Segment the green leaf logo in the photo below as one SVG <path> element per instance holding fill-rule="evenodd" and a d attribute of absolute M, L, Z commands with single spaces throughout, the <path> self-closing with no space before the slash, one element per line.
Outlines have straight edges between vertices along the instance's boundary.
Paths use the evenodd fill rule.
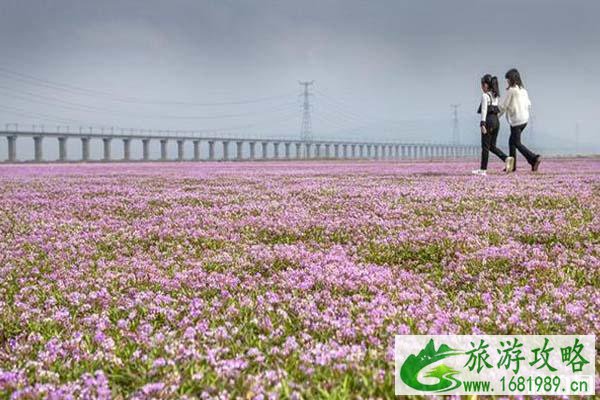
<path fill-rule="evenodd" d="M 432 378 L 437 378 L 439 382 L 432 384 L 424 384 L 418 380 L 419 373 L 426 367 L 443 359 L 453 356 L 464 354 L 463 351 L 453 349 L 442 343 L 437 351 L 433 339 L 430 339 L 424 349 L 419 352 L 417 356 L 413 354 L 409 355 L 403 364 L 400 370 L 400 378 L 405 384 L 414 389 L 422 391 L 435 392 L 446 392 L 457 388 L 461 385 L 461 381 L 453 377 L 460 372 L 444 364 L 440 364 L 434 368 L 426 372 L 425 377 Z"/>

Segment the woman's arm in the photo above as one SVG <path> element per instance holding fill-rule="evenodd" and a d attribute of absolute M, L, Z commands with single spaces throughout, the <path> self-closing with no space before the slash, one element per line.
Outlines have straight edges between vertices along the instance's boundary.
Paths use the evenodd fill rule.
<path fill-rule="evenodd" d="M 484 93 L 482 96 L 481 103 L 481 119 L 480 126 L 485 126 L 486 118 L 487 120 L 488 106 L 488 95 Z"/>
<path fill-rule="evenodd" d="M 513 89 L 508 89 L 505 96 L 499 103 L 499 109 L 500 111 L 498 116 L 501 117 L 509 108 L 511 104 L 512 101 Z"/>

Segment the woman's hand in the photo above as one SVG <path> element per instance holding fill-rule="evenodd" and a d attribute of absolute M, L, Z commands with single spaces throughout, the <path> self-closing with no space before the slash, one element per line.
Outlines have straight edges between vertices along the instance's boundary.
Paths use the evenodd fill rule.
<path fill-rule="evenodd" d="M 486 134 L 487 133 L 487 129 L 486 129 L 485 125 L 481 125 L 481 132 L 482 134 Z"/>

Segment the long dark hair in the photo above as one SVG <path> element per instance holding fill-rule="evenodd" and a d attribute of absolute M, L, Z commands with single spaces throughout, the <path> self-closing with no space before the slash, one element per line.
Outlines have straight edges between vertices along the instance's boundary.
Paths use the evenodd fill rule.
<path fill-rule="evenodd" d="M 522 88 L 524 87 L 519 71 L 516 68 L 512 68 L 505 74 L 505 78 L 507 79 L 509 83 L 509 87 L 519 86 L 517 87 Z"/>
<path fill-rule="evenodd" d="M 486 84 L 488 88 L 492 93 L 494 97 L 498 97 L 500 96 L 499 91 L 498 80 L 496 76 L 493 76 L 489 74 L 485 74 L 481 79 L 481 84 Z"/>

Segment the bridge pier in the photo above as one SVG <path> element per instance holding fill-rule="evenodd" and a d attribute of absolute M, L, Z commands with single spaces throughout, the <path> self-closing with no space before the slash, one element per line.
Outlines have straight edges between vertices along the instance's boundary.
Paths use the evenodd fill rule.
<path fill-rule="evenodd" d="M 290 148 L 291 143 L 287 142 L 285 142 L 284 145 L 285 159 L 287 160 L 291 159 Z"/>
<path fill-rule="evenodd" d="M 146 138 L 142 139 L 142 157 L 143 161 L 149 161 L 149 149 L 150 139 Z"/>
<path fill-rule="evenodd" d="M 243 158 L 242 152 L 243 148 L 243 141 L 237 141 L 236 144 L 236 159 L 240 162 Z"/>
<path fill-rule="evenodd" d="M 43 136 L 34 136 L 34 154 L 35 162 L 39 162 L 38 163 L 43 161 L 43 153 L 42 144 Z"/>
<path fill-rule="evenodd" d="M 160 139 L 160 157 L 161 161 L 166 161 L 167 159 L 167 146 L 168 140 L 166 139 Z"/>
<path fill-rule="evenodd" d="M 123 141 L 123 158 L 125 161 L 129 161 L 130 159 L 130 147 L 131 139 L 129 138 L 124 138 Z"/>
<path fill-rule="evenodd" d="M 325 157 L 326 159 L 330 159 L 331 157 L 330 148 L 330 144 L 328 143 L 326 144 L 325 145 Z"/>
<path fill-rule="evenodd" d="M 306 159 L 310 159 L 311 157 L 311 144 L 309 143 L 305 143 L 305 157 Z"/>
<path fill-rule="evenodd" d="M 249 142 L 250 153 L 249 156 L 250 160 L 255 160 L 256 157 L 255 152 L 255 148 L 256 142 L 252 141 L 253 142 Z"/>
<path fill-rule="evenodd" d="M 184 140 L 180 139 L 178 139 L 177 142 L 177 160 L 179 161 L 183 161 L 184 159 Z"/>
<path fill-rule="evenodd" d="M 209 159 L 210 161 L 214 161 L 215 159 L 215 142 L 213 141 L 208 141 L 209 149 Z"/>
<path fill-rule="evenodd" d="M 59 150 L 59 161 L 61 162 L 65 162 L 67 158 L 67 149 L 66 145 L 67 139 L 66 137 L 60 137 L 58 138 Z"/>
<path fill-rule="evenodd" d="M 200 140 L 193 140 L 193 157 L 194 161 L 199 161 L 200 159 Z"/>
<path fill-rule="evenodd" d="M 300 143 L 295 143 L 296 149 L 296 153 L 295 158 L 297 159 L 301 159 L 302 157 L 302 148 L 301 150 L 302 144 Z"/>
<path fill-rule="evenodd" d="M 229 142 L 228 140 L 224 140 L 222 141 L 223 153 L 223 160 L 225 161 L 229 160 L 228 149 Z"/>
<path fill-rule="evenodd" d="M 339 144 L 334 144 L 334 157 L 335 159 L 339 159 Z"/>
<path fill-rule="evenodd" d="M 7 137 L 8 145 L 8 161 L 12 163 L 16 162 L 16 136 L 9 136 Z"/>
<path fill-rule="evenodd" d="M 279 147 L 280 143 L 278 142 L 274 142 L 273 145 L 273 151 L 274 153 L 273 158 L 277 160 L 278 158 L 279 160 Z"/>
<path fill-rule="evenodd" d="M 267 158 L 268 160 L 268 150 L 267 145 L 268 147 L 268 142 L 261 142 L 262 150 L 262 159 L 266 160 Z"/>
<path fill-rule="evenodd" d="M 90 138 L 88 137 L 81 137 L 82 153 L 82 161 L 86 162 L 89 161 L 89 146 Z"/>
<path fill-rule="evenodd" d="M 112 139 L 106 137 L 102 139 L 103 141 L 103 162 L 107 162 L 111 161 L 111 143 Z"/>

